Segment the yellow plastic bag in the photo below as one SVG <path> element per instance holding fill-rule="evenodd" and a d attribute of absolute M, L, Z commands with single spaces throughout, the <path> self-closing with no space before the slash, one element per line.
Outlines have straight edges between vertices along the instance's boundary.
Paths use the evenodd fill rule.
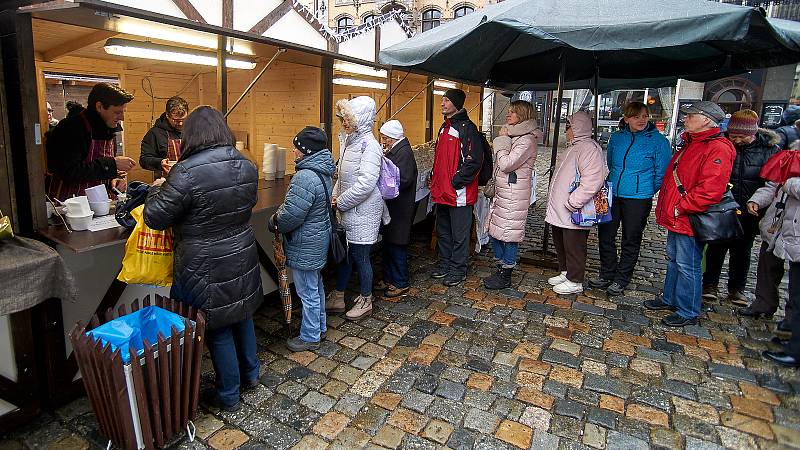
<path fill-rule="evenodd" d="M 136 224 L 126 243 L 125 253 L 122 263 L 122 269 L 117 279 L 129 284 L 143 284 L 165 286 L 171 286 L 173 279 L 173 237 L 171 229 L 160 231 L 151 229 L 145 224 L 142 216 L 144 205 L 131 210 L 130 214 L 136 220 Z"/>

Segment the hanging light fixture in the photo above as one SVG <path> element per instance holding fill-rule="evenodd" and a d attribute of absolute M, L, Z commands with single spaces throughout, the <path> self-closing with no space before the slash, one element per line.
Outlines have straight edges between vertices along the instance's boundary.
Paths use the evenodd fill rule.
<path fill-rule="evenodd" d="M 342 61 L 336 61 L 334 64 L 334 69 L 338 72 L 343 72 L 368 76 L 382 78 L 386 78 L 388 74 L 386 70 L 378 69 L 368 66 Z"/>
<path fill-rule="evenodd" d="M 107 40 L 104 46 L 105 52 L 112 55 L 193 64 L 212 66 L 217 66 L 217 56 L 216 51 L 191 49 L 161 44 L 117 38 L 112 38 Z M 248 69 L 254 69 L 257 63 L 252 59 L 234 55 L 227 55 L 225 59 L 227 68 Z"/>
<path fill-rule="evenodd" d="M 373 89 L 385 90 L 387 86 L 386 83 L 349 78 L 337 77 L 332 80 L 333 84 L 345 85 L 350 86 L 361 87 Z"/>

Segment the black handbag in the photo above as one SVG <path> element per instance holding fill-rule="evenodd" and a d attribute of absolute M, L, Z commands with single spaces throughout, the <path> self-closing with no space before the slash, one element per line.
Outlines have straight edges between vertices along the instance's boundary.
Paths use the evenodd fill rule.
<path fill-rule="evenodd" d="M 348 243 L 346 237 L 346 231 L 343 225 L 339 224 L 337 219 L 335 210 L 329 206 L 329 210 L 331 227 L 331 237 L 329 247 L 329 256 L 337 264 L 346 261 L 348 257 Z M 331 206 L 331 197 L 323 177 L 319 172 L 312 170 L 319 178 L 326 193 L 327 204 Z"/>
<path fill-rule="evenodd" d="M 727 189 L 719 203 L 709 206 L 705 212 L 689 214 L 688 218 L 696 240 L 701 243 L 706 243 L 735 240 L 741 238 L 744 233 L 738 217 L 740 213 L 738 204 L 729 188 Z M 673 163 L 673 177 L 680 195 L 685 198 L 686 191 L 679 179 L 677 173 L 677 166 L 682 154 Z"/>
<path fill-rule="evenodd" d="M 115 218 L 120 225 L 129 229 L 135 228 L 136 220 L 131 216 L 130 212 L 137 207 L 145 203 L 150 187 L 148 184 L 138 181 L 131 181 L 128 185 L 126 191 L 127 199 L 124 201 L 117 201 L 115 213 Z"/>

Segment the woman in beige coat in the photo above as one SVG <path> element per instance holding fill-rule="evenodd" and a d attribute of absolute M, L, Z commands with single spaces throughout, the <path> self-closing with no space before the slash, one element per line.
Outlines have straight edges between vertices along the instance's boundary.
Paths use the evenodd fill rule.
<path fill-rule="evenodd" d="M 590 227 L 575 225 L 571 220 L 571 214 L 579 210 L 592 199 L 602 187 L 606 176 L 606 170 L 601 147 L 591 138 L 592 124 L 589 115 L 583 111 L 579 111 L 568 118 L 566 133 L 569 145 L 562 161 L 553 176 L 548 193 L 548 203 L 545 221 L 552 226 L 553 239 L 557 254 L 560 274 L 548 280 L 557 294 L 573 294 L 582 292 L 586 261 L 587 243 Z M 570 192 L 570 186 L 576 177 L 576 173 L 580 175 L 580 182 L 577 188 Z"/>
<path fill-rule="evenodd" d="M 524 236 L 526 220 L 530 203 L 532 178 L 536 156 L 536 144 L 542 134 L 537 127 L 534 107 L 527 101 L 513 101 L 510 106 L 506 118 L 507 125 L 501 129 L 500 134 L 493 142 L 495 167 L 493 177 L 495 185 L 495 194 L 491 201 L 487 222 L 487 226 L 498 268 L 496 272 L 484 280 L 486 289 L 503 289 L 511 286 L 511 275 L 517 261 L 518 247 Z"/>

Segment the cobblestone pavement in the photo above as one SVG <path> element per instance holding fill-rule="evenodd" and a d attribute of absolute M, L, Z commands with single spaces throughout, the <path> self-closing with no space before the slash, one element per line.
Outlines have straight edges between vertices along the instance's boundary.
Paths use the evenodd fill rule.
<path fill-rule="evenodd" d="M 429 276 L 435 260 L 428 246 L 418 241 L 411 250 L 413 292 L 399 301 L 376 300 L 372 316 L 356 323 L 330 316 L 327 339 L 318 351 L 290 354 L 283 342 L 290 332 L 280 323 L 281 311 L 274 305 L 262 307 L 255 318 L 262 365 L 261 386 L 245 395 L 242 410 L 230 414 L 202 408 L 196 420 L 197 439 L 190 443 L 184 436 L 171 448 L 184 449 L 336 448 L 569 449 L 587 448 L 612 449 L 759 449 L 800 448 L 800 372 L 763 361 L 759 352 L 772 347 L 775 322 L 735 317 L 729 304 L 715 304 L 698 325 L 669 330 L 658 322 L 665 313 L 645 311 L 640 305 L 660 290 L 664 269 L 664 235 L 651 220 L 638 269 L 627 295 L 610 299 L 598 291 L 586 291 L 586 295 L 558 297 L 545 282 L 554 272 L 524 265 L 513 274 L 513 287 L 499 292 L 486 291 L 479 280 L 490 272 L 491 256 L 486 249 L 473 259 L 470 275 L 463 286 L 447 288 Z M 81 449 L 106 447 L 85 397 L 39 418 L 36 422 L 0 440 L 0 450 L 27 448 Z M 544 202 L 532 209 L 526 249 L 540 247 Z M 209 359 L 204 360 L 204 388 L 210 387 L 213 378 Z M 590 267 L 598 266 L 594 233 L 590 246 Z"/>

